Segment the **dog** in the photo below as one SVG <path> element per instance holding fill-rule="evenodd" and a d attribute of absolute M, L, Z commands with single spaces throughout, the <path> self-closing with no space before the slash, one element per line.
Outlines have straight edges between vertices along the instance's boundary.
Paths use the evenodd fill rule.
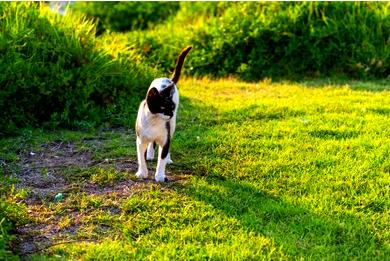
<path fill-rule="evenodd" d="M 182 68 L 186 56 L 192 48 L 192 46 L 188 46 L 181 51 L 177 59 L 175 70 L 171 79 L 165 78 L 158 78 L 152 81 L 147 93 L 146 98 L 140 103 L 135 127 L 137 138 L 136 142 L 137 146 L 138 168 L 136 175 L 138 178 L 145 179 L 148 177 L 148 171 L 146 161 L 154 158 L 156 144 L 159 146 L 157 168 L 156 167 L 155 180 L 159 182 L 167 181 L 165 173 L 166 164 L 172 163 L 169 150 L 172 137 L 175 130 L 177 111 L 179 103 L 179 94 L 177 84 L 180 78 Z"/>

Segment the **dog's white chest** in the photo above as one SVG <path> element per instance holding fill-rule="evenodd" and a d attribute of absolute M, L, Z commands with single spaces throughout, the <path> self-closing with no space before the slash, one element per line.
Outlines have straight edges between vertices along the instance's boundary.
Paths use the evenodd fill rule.
<path fill-rule="evenodd" d="M 164 144 L 166 142 L 167 136 L 167 131 L 166 127 L 167 121 L 157 116 L 151 115 L 146 116 L 142 114 L 144 114 L 144 108 L 141 108 L 139 112 L 140 114 L 137 120 L 137 130 L 139 138 L 140 138 L 146 142 L 153 142 L 155 141 L 160 144 Z M 145 106 L 142 103 L 141 106 Z"/>

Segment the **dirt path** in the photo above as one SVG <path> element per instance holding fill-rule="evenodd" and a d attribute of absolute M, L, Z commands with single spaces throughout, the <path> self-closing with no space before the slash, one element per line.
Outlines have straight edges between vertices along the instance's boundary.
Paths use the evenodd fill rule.
<path fill-rule="evenodd" d="M 114 215 L 121 214 L 120 206 L 117 202 L 130 196 L 133 192 L 149 183 L 153 183 L 153 180 L 141 181 L 136 180 L 134 176 L 137 166 L 135 159 L 113 158 L 115 159 L 94 160 L 91 152 L 87 150 L 80 150 L 75 143 L 70 142 L 55 141 L 46 144 L 42 144 L 39 152 L 30 152 L 20 155 L 21 162 L 18 187 L 27 190 L 28 194 L 25 200 L 27 206 L 29 223 L 17 228 L 18 237 L 14 242 L 14 249 L 23 256 L 44 250 L 54 245 L 76 241 L 96 241 L 96 238 L 83 235 L 79 235 L 80 230 L 84 229 L 82 220 L 93 213 L 98 208 L 79 208 L 76 203 L 66 199 L 78 194 L 84 197 L 102 197 L 108 199 L 116 198 L 114 203 L 108 203 L 102 208 Z M 97 170 L 110 169 L 116 176 L 112 182 L 100 184 L 90 178 L 88 171 L 92 169 Z M 100 146 L 104 142 L 90 139 L 82 142 Z M 97 224 L 99 231 L 103 234 L 111 228 Z M 171 176 L 170 181 L 181 179 L 181 175 Z M 60 193 L 64 196 L 58 202 L 54 199 Z"/>

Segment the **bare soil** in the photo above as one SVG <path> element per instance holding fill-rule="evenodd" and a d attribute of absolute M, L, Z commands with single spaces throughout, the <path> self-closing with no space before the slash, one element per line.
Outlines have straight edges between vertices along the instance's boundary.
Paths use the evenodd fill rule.
<path fill-rule="evenodd" d="M 18 187 L 28 190 L 28 195 L 25 201 L 28 211 L 28 219 L 32 222 L 17 228 L 18 236 L 14 242 L 14 250 L 20 254 L 24 260 L 29 254 L 37 253 L 55 245 L 78 241 L 96 241 L 96 238 L 88 238 L 78 235 L 83 225 L 80 221 L 84 217 L 92 214 L 87 211 L 81 211 L 73 208 L 65 209 L 59 213 L 55 209 L 55 197 L 58 193 L 62 193 L 66 196 L 75 193 L 83 193 L 89 195 L 102 195 L 118 199 L 130 196 L 137 189 L 154 180 L 150 179 L 143 181 L 127 178 L 103 186 L 89 182 L 81 182 L 70 179 L 65 175 L 73 175 L 68 171 L 63 171 L 70 168 L 83 169 L 95 167 L 112 168 L 124 174 L 135 173 L 137 169 L 137 161 L 128 159 L 120 158 L 95 161 L 91 152 L 77 149 L 76 144 L 71 142 L 54 141 L 46 144 L 42 144 L 40 152 L 21 152 L 20 156 L 21 162 Z M 102 147 L 105 143 L 99 138 L 80 141 L 87 146 Z M 169 181 L 178 181 L 185 178 L 190 171 L 182 171 L 181 174 L 175 175 L 169 175 Z M 113 215 L 118 215 L 122 212 L 118 206 L 113 205 L 105 208 Z M 101 234 L 109 233 L 110 226 L 100 224 L 98 230 Z M 61 226 L 60 221 L 65 218 L 71 221 L 67 224 Z"/>
<path fill-rule="evenodd" d="M 14 243 L 15 250 L 23 256 L 43 250 L 53 245 L 63 242 L 71 242 L 76 235 L 80 228 L 80 218 L 89 213 L 84 213 L 70 209 L 65 213 L 57 214 L 49 212 L 47 204 L 53 204 L 55 195 L 60 192 L 65 194 L 70 193 L 75 190 L 91 195 L 114 195 L 117 197 L 125 197 L 131 195 L 133 187 L 140 183 L 129 179 L 120 181 L 103 187 L 96 184 L 89 183 L 81 184 L 72 184 L 64 175 L 64 168 L 74 167 L 81 168 L 87 168 L 99 165 L 109 167 L 114 167 L 117 171 L 124 172 L 135 173 L 137 166 L 136 162 L 131 160 L 119 159 L 107 160 L 100 162 L 93 161 L 91 153 L 87 151 L 78 151 L 74 143 L 57 141 L 41 145 L 42 150 L 36 153 L 30 152 L 20 155 L 21 161 L 21 169 L 17 186 L 25 189 L 29 192 L 25 202 L 27 204 L 29 220 L 33 220 L 33 222 L 17 228 L 18 236 Z M 67 216 L 72 223 L 63 228 L 59 225 L 60 219 Z M 113 205 L 109 210 L 114 214 L 119 214 L 120 210 Z"/>
<path fill-rule="evenodd" d="M 80 152 L 75 149 L 75 145 L 71 143 L 55 142 L 42 145 L 43 151 L 38 153 L 30 152 L 27 154 L 21 155 L 22 169 L 18 177 L 20 181 L 17 186 L 29 190 L 29 195 L 25 202 L 28 204 L 36 204 L 45 199 L 52 198 L 58 193 L 72 190 L 75 184 L 68 181 L 64 175 L 64 168 L 74 167 L 81 168 L 87 168 L 95 166 L 101 166 L 112 167 L 121 172 L 135 172 L 138 164 L 134 161 L 121 159 L 117 160 L 105 161 L 98 162 L 91 160 L 92 156 L 90 152 L 86 151 Z M 95 184 L 85 184 L 80 189 L 90 194 L 106 194 L 114 192 L 127 194 L 126 192 L 135 182 L 131 180 L 120 182 L 113 185 L 102 188 Z"/>

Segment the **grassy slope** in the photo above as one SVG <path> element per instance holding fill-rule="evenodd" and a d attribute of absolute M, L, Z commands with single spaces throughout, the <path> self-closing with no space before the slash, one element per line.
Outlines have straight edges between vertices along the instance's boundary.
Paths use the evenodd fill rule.
<path fill-rule="evenodd" d="M 57 245 L 47 249 L 47 254 L 54 253 L 74 258 L 123 259 L 127 258 L 172 259 L 206 258 L 221 259 L 308 259 L 317 260 L 354 259 L 363 260 L 372 259 L 383 260 L 390 255 L 389 184 L 390 161 L 389 154 L 390 94 L 383 83 L 366 83 L 356 82 L 349 85 L 328 86 L 323 82 L 300 84 L 261 82 L 255 85 L 228 80 L 214 81 L 186 79 L 179 86 L 181 97 L 177 132 L 172 145 L 172 157 L 176 164 L 168 168 L 181 180 L 165 184 L 139 182 L 130 196 L 98 195 L 70 191 L 62 204 L 52 204 L 50 199 L 44 199 L 43 207 L 34 209 L 38 214 L 30 221 L 34 222 L 56 215 L 60 217 L 58 224 L 65 229 L 76 221 L 66 210 L 78 211 L 83 214 L 76 220 L 80 225 L 77 234 L 68 236 L 78 242 Z M 90 150 L 95 160 L 125 157 L 135 158 L 134 133 L 90 133 L 68 132 L 43 133 L 36 131 L 18 139 L 2 141 L 2 154 L 8 161 L 17 161 L 19 151 L 39 150 L 40 144 L 57 139 L 75 142 L 79 151 Z M 76 185 L 82 180 L 107 186 L 107 178 L 111 184 L 133 175 L 107 170 L 79 170 L 63 168 L 63 174 Z M 104 135 L 100 147 L 82 144 L 82 138 L 89 138 Z M 82 243 L 83 239 L 93 239 L 99 243 Z M 183 170 L 192 170 L 193 175 L 182 175 Z M 119 210 L 112 213 L 111 206 Z"/>

